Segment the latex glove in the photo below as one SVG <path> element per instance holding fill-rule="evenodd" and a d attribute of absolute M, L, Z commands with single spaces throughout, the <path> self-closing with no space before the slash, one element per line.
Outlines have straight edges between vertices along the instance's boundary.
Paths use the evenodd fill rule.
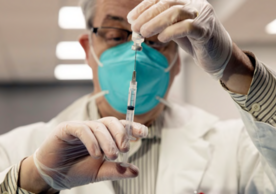
<path fill-rule="evenodd" d="M 174 41 L 194 58 L 197 64 L 216 79 L 220 79 L 226 66 L 227 65 L 232 54 L 232 42 L 230 37 L 227 32 L 217 18 L 212 6 L 205 0 L 144 0 L 128 14 L 128 20 L 132 25 L 132 31 L 139 32 L 146 38 L 159 34 L 158 39 L 162 42 Z"/>
<path fill-rule="evenodd" d="M 39 173 L 42 177 L 50 186 L 56 190 L 70 189 L 70 188 L 104 180 L 119 180 L 119 179 L 135 177 L 138 175 L 138 168 L 131 164 L 128 168 L 121 167 L 119 163 L 112 162 L 105 159 L 105 157 L 112 160 L 117 159 L 119 151 L 124 152 L 129 151 L 129 142 L 124 125 L 126 124 L 126 121 L 120 121 L 113 117 L 108 117 L 95 121 L 80 121 L 66 122 L 59 125 L 36 152 L 34 155 L 34 161 Z M 148 128 L 138 123 L 133 123 L 133 136 L 139 138 L 147 136 Z"/>

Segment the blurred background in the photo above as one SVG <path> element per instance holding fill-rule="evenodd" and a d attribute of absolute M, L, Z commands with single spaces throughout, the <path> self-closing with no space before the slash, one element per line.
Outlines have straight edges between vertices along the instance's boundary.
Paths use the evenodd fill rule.
<path fill-rule="evenodd" d="M 0 0 L 0 135 L 16 127 L 40 121 L 47 122 L 74 101 L 80 97 L 93 91 L 93 81 L 91 71 L 84 61 L 84 54 L 80 46 L 76 41 L 79 35 L 85 32 L 84 23 L 77 0 L 38 1 L 34 0 L 14 1 Z M 254 52 L 259 59 L 276 71 L 276 1 L 268 0 L 209 0 L 215 9 L 218 16 L 233 39 L 242 49 Z M 187 103 L 197 106 L 218 116 L 223 119 L 240 118 L 238 113 L 228 94 L 224 92 L 220 85 L 196 66 L 191 58 L 181 51 L 182 69 L 175 83 L 170 95 L 170 99 L 181 104 Z"/>

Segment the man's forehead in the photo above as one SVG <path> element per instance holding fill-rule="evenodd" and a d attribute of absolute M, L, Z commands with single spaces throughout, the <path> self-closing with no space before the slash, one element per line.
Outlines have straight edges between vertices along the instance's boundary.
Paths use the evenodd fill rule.
<path fill-rule="evenodd" d="M 99 4 L 108 4 L 112 3 L 113 5 L 116 4 L 120 6 L 132 6 L 132 8 L 133 8 L 143 1 L 144 0 L 96 0 L 96 3 Z"/>
<path fill-rule="evenodd" d="M 96 14 L 94 19 L 95 19 L 94 23 L 98 23 L 98 25 L 103 23 L 103 21 L 114 21 L 128 24 L 127 19 L 127 14 L 135 7 L 140 3 L 143 1 L 141 0 L 97 0 L 96 3 Z"/>

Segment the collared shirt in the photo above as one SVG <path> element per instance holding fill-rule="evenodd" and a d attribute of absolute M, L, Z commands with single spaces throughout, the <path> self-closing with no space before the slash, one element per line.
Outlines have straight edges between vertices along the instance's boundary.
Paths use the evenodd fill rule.
<path fill-rule="evenodd" d="M 7 174 L 7 175 L 4 182 L 0 185 L 0 193 L 3 194 L 12 194 L 17 193 L 22 194 L 20 193 L 26 194 L 30 194 L 32 193 L 24 190 L 25 189 L 20 188 L 17 186 L 17 182 L 19 174 L 19 171 L 21 163 L 12 167 Z"/>

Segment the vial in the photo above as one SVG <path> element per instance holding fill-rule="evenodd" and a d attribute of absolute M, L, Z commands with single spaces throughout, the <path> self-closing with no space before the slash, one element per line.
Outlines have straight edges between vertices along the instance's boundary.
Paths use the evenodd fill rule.
<path fill-rule="evenodd" d="M 132 40 L 134 43 L 132 46 L 132 50 L 136 51 L 140 51 L 142 50 L 142 46 L 141 45 L 144 41 L 144 37 L 139 33 L 133 32 L 132 35 Z"/>

